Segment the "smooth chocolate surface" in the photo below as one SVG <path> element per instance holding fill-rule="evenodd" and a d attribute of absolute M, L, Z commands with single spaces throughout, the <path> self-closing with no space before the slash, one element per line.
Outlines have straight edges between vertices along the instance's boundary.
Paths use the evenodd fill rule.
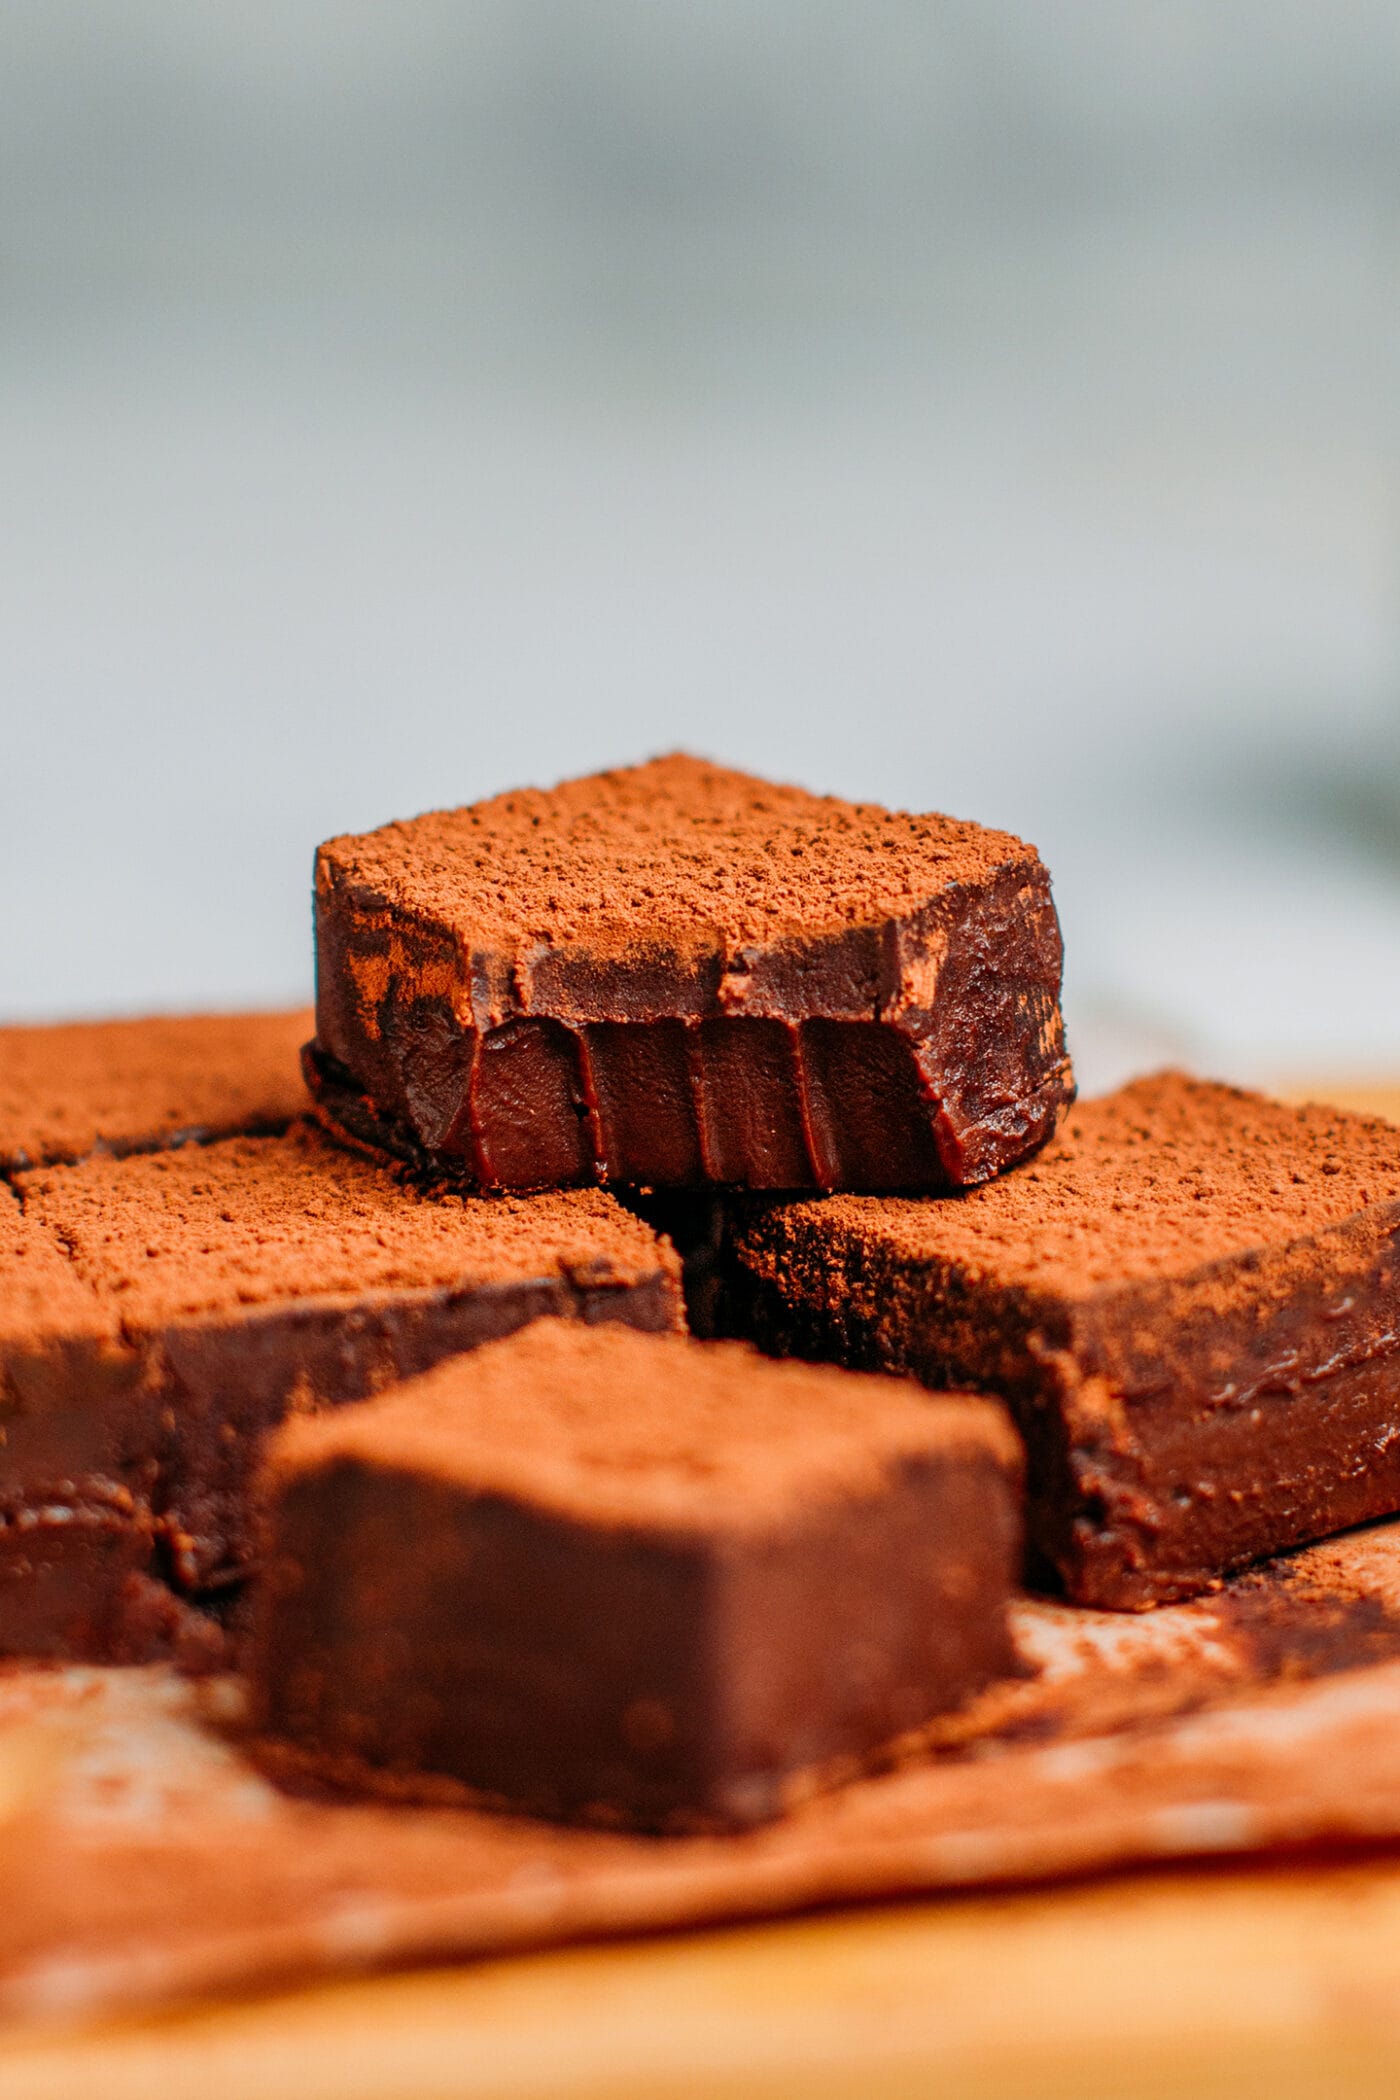
<path fill-rule="evenodd" d="M 1400 1509 L 1400 1130 L 1326 1108 L 1296 1109 L 1167 1073 L 1077 1107 L 1052 1145 L 1017 1171 L 960 1198 L 922 1201 L 848 1196 L 784 1205 L 747 1199 L 732 1206 L 717 1324 L 774 1351 L 913 1373 L 932 1386 L 968 1385 L 1006 1397 L 1028 1444 L 1029 1535 L 1076 1601 L 1135 1609 L 1198 1591 L 1251 1559 Z"/>
<path fill-rule="evenodd" d="M 124 1659 L 152 1620 L 144 1591 L 124 1608 L 115 1592 L 135 1570 L 169 1577 L 182 1591 L 207 1597 L 243 1580 L 251 1567 L 248 1485 L 264 1433 L 287 1414 L 349 1402 L 546 1314 L 667 1329 L 680 1323 L 675 1257 L 649 1230 L 598 1190 L 524 1198 L 425 1197 L 304 1126 L 279 1138 L 241 1139 L 122 1159 L 100 1157 L 19 1177 L 0 1209 L 0 1648 Z"/>
<path fill-rule="evenodd" d="M 0 1174 L 78 1159 L 96 1151 L 119 1155 L 238 1134 L 266 1134 L 284 1129 L 308 1107 L 299 1056 L 313 1017 L 301 1010 L 180 1016 L 0 1028 Z"/>
<path fill-rule="evenodd" d="M 1046 870 L 1031 846 L 980 826 L 821 798 L 676 756 L 539 792 L 529 791 L 327 842 L 316 857 L 317 1033 L 307 1072 L 325 1113 L 354 1134 L 487 1187 L 524 1188 L 603 1181 L 677 1187 L 939 1189 L 981 1183 L 1047 1137 L 1073 1090 L 1060 1013 L 1061 942 Z"/>
<path fill-rule="evenodd" d="M 967 1397 L 938 1405 L 901 1382 L 766 1362 L 750 1349 L 546 1322 L 342 1415 L 289 1422 L 270 1444 L 264 1475 L 268 1530 L 250 1657 L 254 1725 L 295 1769 L 353 1785 L 401 1790 L 436 1774 L 491 1800 L 547 1816 L 622 1819 L 648 1829 L 747 1824 L 774 1815 L 795 1792 L 848 1773 L 882 1745 L 944 1712 L 1014 1665 L 1007 1610 L 1018 1549 L 1019 1442 L 1001 1410 Z"/>

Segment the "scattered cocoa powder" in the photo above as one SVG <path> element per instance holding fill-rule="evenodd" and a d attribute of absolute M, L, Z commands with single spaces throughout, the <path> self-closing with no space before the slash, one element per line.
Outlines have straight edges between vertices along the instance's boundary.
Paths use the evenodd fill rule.
<path fill-rule="evenodd" d="M 682 949 L 718 936 L 729 946 L 825 932 L 911 912 L 949 884 L 984 880 L 998 865 L 1034 857 L 1034 851 L 1009 835 L 940 815 L 913 815 L 806 793 L 675 753 L 642 765 L 567 782 L 551 790 L 520 790 L 465 808 L 433 812 L 362 835 L 332 839 L 320 853 L 338 880 L 378 892 L 390 906 L 450 920 L 472 941 L 497 947 L 578 939 L 632 949 L 658 943 Z"/>
<path fill-rule="evenodd" d="M 115 1154 L 149 1150 L 191 1137 L 209 1138 L 283 1128 L 307 1106 L 297 1053 L 313 1032 L 315 1018 L 308 1010 L 290 1012 L 207 1014 L 0 1028 L 0 1173 L 80 1158 L 98 1149 Z"/>
<path fill-rule="evenodd" d="M 47 1228 L 68 1248 L 75 1274 L 119 1307 L 124 1325 L 143 1329 L 276 1301 L 446 1286 L 508 1283 L 577 1268 L 586 1282 L 632 1283 L 657 1273 L 659 1244 L 650 1229 L 599 1190 L 562 1191 L 529 1198 L 424 1195 L 303 1123 L 279 1138 L 241 1138 L 117 1160 L 102 1157 L 20 1176 L 16 1185 L 29 1218 Z"/>

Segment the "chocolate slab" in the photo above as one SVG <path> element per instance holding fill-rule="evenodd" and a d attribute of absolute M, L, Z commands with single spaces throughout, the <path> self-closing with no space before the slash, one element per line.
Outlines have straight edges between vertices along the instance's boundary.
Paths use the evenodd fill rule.
<path fill-rule="evenodd" d="M 270 1444 L 263 1481 L 270 1512 L 249 1663 L 253 1728 L 285 1747 L 273 1763 L 377 1788 L 443 1775 L 494 1801 L 551 1817 L 622 1819 L 643 1828 L 746 1825 L 775 1815 L 796 1792 L 849 1773 L 875 1750 L 953 1707 L 1014 1666 L 1007 1607 L 1019 1548 L 1019 1443 L 1005 1415 L 983 1400 L 931 1403 L 911 1385 L 765 1361 L 750 1349 L 546 1322 L 339 1416 L 289 1422 Z"/>
<path fill-rule="evenodd" d="M 1254 1557 L 1400 1509 L 1400 1130 L 1326 1108 L 1296 1108 L 1167 1073 L 1075 1109 L 1057 1140 L 1024 1168 L 954 1200 L 839 1198 L 783 1205 L 745 1198 L 731 1214 L 719 1324 L 772 1350 L 915 1374 L 931 1386 L 968 1385 L 1004 1395 L 1028 1445 L 1029 1537 L 1078 1602 L 1135 1609 L 1194 1593 Z"/>
<path fill-rule="evenodd" d="M 316 857 L 317 1033 L 307 1072 L 325 1113 L 353 1134 L 486 1187 L 523 1188 L 603 1181 L 677 1187 L 729 1184 L 768 1188 L 948 1188 L 981 1182 L 1041 1143 L 1073 1092 L 1059 1009 L 1061 942 L 1046 871 L 1033 848 L 1010 836 L 940 816 L 915 816 L 824 798 L 678 756 L 329 841 Z"/>
<path fill-rule="evenodd" d="M 243 1580 L 251 1563 L 247 1489 L 264 1432 L 288 1413 L 342 1404 L 546 1314 L 667 1329 L 681 1322 L 674 1256 L 648 1229 L 598 1190 L 522 1198 L 425 1197 L 304 1125 L 279 1138 L 239 1139 L 120 1159 L 102 1157 L 20 1176 L 0 1207 L 0 1578 L 0 1644 L 10 1651 L 125 1656 L 142 1645 L 129 1620 L 151 1626 L 150 1597 L 125 1582 L 135 1571 L 166 1573 L 182 1591 L 206 1596 Z M 132 1607 L 123 1617 L 113 1593 L 119 1578 Z"/>
<path fill-rule="evenodd" d="M 0 1174 L 78 1159 L 96 1151 L 118 1155 L 234 1135 L 281 1131 L 308 1106 L 298 1055 L 313 1020 L 307 1011 L 187 1015 L 0 1029 Z"/>

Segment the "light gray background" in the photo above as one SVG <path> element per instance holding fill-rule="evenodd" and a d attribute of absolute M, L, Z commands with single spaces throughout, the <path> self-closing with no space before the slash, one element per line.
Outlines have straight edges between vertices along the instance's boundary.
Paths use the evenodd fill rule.
<path fill-rule="evenodd" d="M 296 999 L 308 993 L 310 850 L 324 834 L 682 744 L 819 788 L 970 815 L 1027 832 L 1051 862 L 1068 943 L 1070 1023 L 1090 1082 L 1175 1054 L 1227 1073 L 1400 1066 L 1400 9 L 1363 0 L 1087 0 L 838 5 L 828 0 L 486 0 L 488 4 L 8 0 L 0 14 L 0 768 L 0 1009 L 7 1017 Z"/>

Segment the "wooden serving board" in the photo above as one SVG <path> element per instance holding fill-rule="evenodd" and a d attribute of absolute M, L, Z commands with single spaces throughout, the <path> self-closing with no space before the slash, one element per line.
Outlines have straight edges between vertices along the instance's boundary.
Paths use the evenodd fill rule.
<path fill-rule="evenodd" d="M 188 2092 L 206 2100 L 446 2100 L 652 2100 L 762 2100 L 938 2094 L 944 2100 L 1168 2100 L 1294 2100 L 1294 2096 L 1392 2096 L 1400 2084 L 1400 1846 L 1350 1857 L 1139 1873 L 1072 1885 L 881 1906 L 719 1931 L 695 1932 L 333 1984 L 83 2030 L 0 2034 L 0 2093 L 7 2100 L 51 2100 L 91 2092 L 109 2100 Z M 1296 1091 L 1400 1117 L 1400 1087 L 1311 1086 Z"/>
<path fill-rule="evenodd" d="M 1274 2100 L 1392 2100 L 1400 2074 L 1400 1859 L 1328 1867 L 1184 1872 L 1007 1896 L 962 1898 L 376 1979 L 217 2007 L 85 2036 L 0 2046 L 0 2088 L 9 2100 L 149 2100 L 156 2093 L 208 2100 L 651 2100 L 881 2100 L 931 2094 L 948 2100 Z"/>

